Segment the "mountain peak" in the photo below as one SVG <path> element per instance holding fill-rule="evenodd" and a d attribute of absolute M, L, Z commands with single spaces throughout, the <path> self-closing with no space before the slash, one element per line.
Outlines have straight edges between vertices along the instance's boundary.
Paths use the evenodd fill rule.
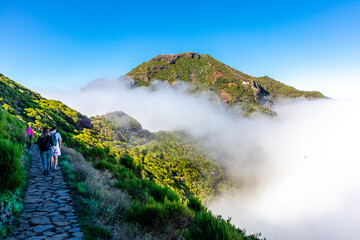
<path fill-rule="evenodd" d="M 207 54 L 200 54 L 193 52 L 189 52 L 171 55 L 159 55 L 147 62 L 142 63 L 125 75 L 134 79 L 137 86 L 149 86 L 152 80 L 161 80 L 172 84 L 177 81 L 182 81 L 190 83 L 194 87 L 194 91 L 211 91 L 218 95 L 220 100 L 225 103 L 231 105 L 235 105 L 239 104 L 249 113 L 259 110 L 265 112 L 272 112 L 268 109 L 277 99 L 302 97 L 309 98 L 322 98 L 325 96 L 318 92 L 301 91 L 286 85 L 268 77 L 254 77 L 233 68 L 219 61 Z"/>
<path fill-rule="evenodd" d="M 177 60 L 178 60 L 182 58 L 194 59 L 198 60 L 203 56 L 199 54 L 194 52 L 186 52 L 188 53 L 184 53 L 169 55 L 159 55 L 154 58 L 151 59 L 151 61 L 157 61 L 164 62 L 168 64 L 175 64 Z"/>

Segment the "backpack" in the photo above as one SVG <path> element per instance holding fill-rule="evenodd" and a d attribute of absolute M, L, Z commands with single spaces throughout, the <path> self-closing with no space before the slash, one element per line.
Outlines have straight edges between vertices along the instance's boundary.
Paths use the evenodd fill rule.
<path fill-rule="evenodd" d="M 51 133 L 50 135 L 55 146 L 57 146 L 57 140 L 56 136 L 57 132 L 53 132 L 55 133 Z"/>
<path fill-rule="evenodd" d="M 50 149 L 51 145 L 49 140 L 48 137 L 44 136 L 46 137 L 40 137 L 38 140 L 38 145 L 41 151 L 46 151 Z"/>

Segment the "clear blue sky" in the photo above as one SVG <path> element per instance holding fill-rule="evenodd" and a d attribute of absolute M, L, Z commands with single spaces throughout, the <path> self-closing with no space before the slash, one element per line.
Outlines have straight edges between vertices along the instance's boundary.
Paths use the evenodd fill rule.
<path fill-rule="evenodd" d="M 360 1 L 335 0 L 313 1 L 304 0 L 286 1 L 225 1 L 90 1 L 0 1 L 0 72 L 18 82 L 33 89 L 42 91 L 48 87 L 57 86 L 61 89 L 80 87 L 92 80 L 100 77 L 115 78 L 125 74 L 139 64 L 159 54 L 171 54 L 191 51 L 210 54 L 217 59 L 241 71 L 256 76 L 268 75 L 280 81 L 301 89 L 319 90 L 332 97 L 342 97 L 350 94 L 355 96 L 360 86 Z"/>

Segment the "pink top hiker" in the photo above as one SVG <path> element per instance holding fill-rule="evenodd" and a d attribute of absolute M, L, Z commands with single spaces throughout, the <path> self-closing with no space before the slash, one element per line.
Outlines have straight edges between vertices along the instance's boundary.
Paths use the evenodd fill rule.
<path fill-rule="evenodd" d="M 34 137 L 33 129 L 30 127 L 28 128 L 27 126 L 26 131 L 28 135 L 32 135 Z"/>

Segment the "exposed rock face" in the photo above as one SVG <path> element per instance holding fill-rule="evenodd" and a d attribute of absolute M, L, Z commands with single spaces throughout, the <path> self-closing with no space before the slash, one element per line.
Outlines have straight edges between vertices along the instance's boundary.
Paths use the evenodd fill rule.
<path fill-rule="evenodd" d="M 221 72 L 219 71 L 214 71 L 211 75 L 209 79 L 210 79 L 212 83 L 215 83 L 218 78 L 221 77 L 227 78 L 227 76 Z"/>
<path fill-rule="evenodd" d="M 253 89 L 256 101 L 261 105 L 271 105 L 272 103 L 273 102 L 269 99 L 270 93 L 263 88 L 257 81 L 253 81 L 252 84 L 251 88 Z"/>
<path fill-rule="evenodd" d="M 84 116 L 80 116 L 79 118 L 79 122 L 77 123 L 76 128 L 78 130 L 83 130 L 84 128 L 91 129 L 93 128 L 93 126 L 90 119 L 88 117 Z"/>
<path fill-rule="evenodd" d="M 168 64 L 175 64 L 177 60 L 181 59 L 181 58 L 185 57 L 189 59 L 194 59 L 198 60 L 202 57 L 200 54 L 192 52 L 187 52 L 189 53 L 185 53 L 170 55 L 160 55 L 150 60 L 153 61 L 159 61 L 164 62 Z"/>
<path fill-rule="evenodd" d="M 165 69 L 170 69 L 170 65 L 171 65 L 175 64 L 179 59 L 183 58 L 194 59 L 199 60 L 202 56 L 199 54 L 192 52 L 188 52 L 190 53 L 185 53 L 170 55 L 159 55 L 156 57 L 150 60 L 150 61 L 157 62 L 163 62 L 169 64 L 169 65 L 149 65 L 145 64 L 139 65 L 138 69 L 138 72 L 134 74 L 129 74 L 127 75 L 136 79 L 139 79 L 144 82 L 148 82 L 153 78 L 151 77 Z"/>
<path fill-rule="evenodd" d="M 148 82 L 150 81 L 153 75 L 159 72 L 164 69 L 170 69 L 170 65 L 163 65 L 159 66 L 155 65 L 147 66 L 149 65 L 140 65 L 138 69 L 139 71 L 139 72 L 133 75 L 129 75 L 129 77 L 140 79 L 141 81 Z"/>

